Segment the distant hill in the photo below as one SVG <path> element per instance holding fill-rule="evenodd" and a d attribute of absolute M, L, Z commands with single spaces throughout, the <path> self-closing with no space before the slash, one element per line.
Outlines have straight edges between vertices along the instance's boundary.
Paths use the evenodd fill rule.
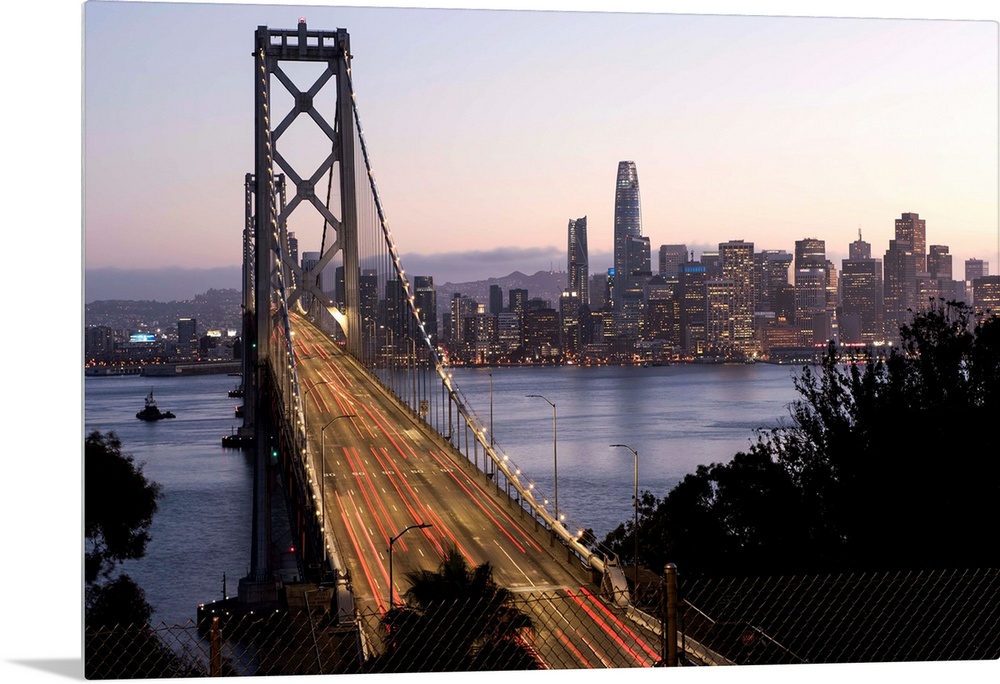
<path fill-rule="evenodd" d="M 148 300 L 162 302 L 189 300 L 211 289 L 229 289 L 242 287 L 242 268 L 237 266 L 202 269 L 170 268 L 150 269 L 130 269 L 110 268 L 86 269 L 84 275 L 84 302 L 108 300 Z"/>
<path fill-rule="evenodd" d="M 177 321 L 181 318 L 195 318 L 199 334 L 211 329 L 230 330 L 240 330 L 242 325 L 241 314 L 242 294 L 239 289 L 211 289 L 190 299 L 163 301 L 147 299 L 111 299 L 88 302 L 84 308 L 84 324 L 89 326 L 100 325 L 131 332 L 159 330 L 176 331 Z"/>
<path fill-rule="evenodd" d="M 498 285 L 502 288 L 504 307 L 508 304 L 509 289 L 527 289 L 529 299 L 538 298 L 548 300 L 551 306 L 558 308 L 558 302 L 562 292 L 567 287 L 567 276 L 566 272 L 539 271 L 532 275 L 527 275 L 517 270 L 507 276 L 460 283 L 435 284 L 437 296 L 439 316 L 448 311 L 449 303 L 455 292 L 471 298 L 482 304 L 488 305 L 490 285 Z"/>
<path fill-rule="evenodd" d="M 215 269 L 168 269 L 146 270 L 104 269 L 87 270 L 85 276 L 85 302 L 89 305 L 97 302 L 98 306 L 88 306 L 87 315 L 100 318 L 104 316 L 103 306 L 108 302 L 125 300 L 165 303 L 188 303 L 207 291 L 240 289 L 240 267 L 228 267 Z M 506 276 L 466 282 L 435 284 L 439 315 L 447 312 L 452 295 L 456 292 L 488 305 L 490 286 L 496 284 L 502 288 L 504 305 L 508 304 L 509 290 L 517 288 L 527 289 L 529 298 L 544 298 L 554 307 L 558 307 L 559 297 L 567 285 L 567 273 L 555 271 L 539 271 L 531 276 L 516 270 Z M 167 321 L 176 314 L 172 311 L 167 316 Z"/>

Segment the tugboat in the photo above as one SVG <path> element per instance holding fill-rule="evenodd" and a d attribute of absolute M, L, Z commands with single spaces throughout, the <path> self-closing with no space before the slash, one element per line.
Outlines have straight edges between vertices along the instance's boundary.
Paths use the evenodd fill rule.
<path fill-rule="evenodd" d="M 153 421 L 170 418 L 175 418 L 175 416 L 171 411 L 161 412 L 158 408 L 151 389 L 150 394 L 146 397 L 144 409 L 136 413 L 137 418 L 144 421 Z"/>

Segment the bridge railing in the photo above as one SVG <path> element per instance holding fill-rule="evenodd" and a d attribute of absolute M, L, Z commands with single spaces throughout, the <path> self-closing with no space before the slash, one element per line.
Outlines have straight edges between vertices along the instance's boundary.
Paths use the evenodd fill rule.
<path fill-rule="evenodd" d="M 500 474 L 516 493 L 515 501 L 524 507 L 584 563 L 599 572 L 604 572 L 603 556 L 581 543 L 585 527 L 573 525 L 561 513 L 558 521 L 550 508 L 549 499 L 496 442 L 455 383 L 430 334 L 428 316 L 421 308 L 428 305 L 419 298 L 402 265 L 379 195 L 362 127 L 350 67 L 347 74 L 357 138 L 357 148 L 361 150 L 364 165 L 358 169 L 358 193 L 366 186 L 368 193 L 358 206 L 371 205 L 382 241 L 360 257 L 363 263 L 381 263 L 386 272 L 376 275 L 386 288 L 386 309 L 394 309 L 400 315 L 383 317 L 385 323 L 377 325 L 374 319 L 360 331 L 364 342 L 360 362 L 420 418 L 461 451 L 462 437 L 466 438 L 464 455 L 485 473 Z M 482 467 L 479 462 L 479 449 L 483 452 Z M 442 396 L 438 395 L 438 382 Z"/>

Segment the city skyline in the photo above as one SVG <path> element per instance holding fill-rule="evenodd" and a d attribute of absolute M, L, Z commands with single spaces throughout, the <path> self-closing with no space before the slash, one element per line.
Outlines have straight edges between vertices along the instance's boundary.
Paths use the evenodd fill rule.
<path fill-rule="evenodd" d="M 697 252 L 734 239 L 753 240 L 759 249 L 790 249 L 795 240 L 813 236 L 826 241 L 830 258 L 839 263 L 860 227 L 877 253 L 885 249 L 900 212 L 920 213 L 937 244 L 948 244 L 957 263 L 973 257 L 1000 265 L 997 249 L 996 25 L 988 22 L 590 13 L 104 3 L 89 3 L 85 14 L 85 268 L 216 268 L 239 265 L 243 175 L 251 165 L 250 42 L 256 24 L 291 28 L 302 13 L 312 28 L 345 27 L 351 34 L 359 109 L 390 226 L 408 271 L 458 283 L 490 263 L 497 275 L 562 268 L 566 220 L 587 215 L 592 274 L 612 264 L 614 196 L 609 188 L 619 160 L 634 160 L 643 188 L 643 233 L 655 254 L 660 244 L 686 244 Z M 160 60 L 164 50 L 187 43 L 200 47 Z M 150 214 L 151 197 L 180 197 Z"/>

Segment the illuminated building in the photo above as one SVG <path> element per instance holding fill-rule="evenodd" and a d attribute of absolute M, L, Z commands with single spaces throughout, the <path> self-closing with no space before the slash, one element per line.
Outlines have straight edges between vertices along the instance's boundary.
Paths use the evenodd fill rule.
<path fill-rule="evenodd" d="M 741 240 L 734 240 L 719 244 L 719 251 L 722 258 L 723 279 L 732 283 L 731 304 L 731 334 L 730 341 L 737 354 L 752 355 L 757 346 L 753 331 L 754 300 L 753 283 L 754 243 Z"/>
<path fill-rule="evenodd" d="M 636 166 L 634 161 L 620 161 L 618 167 L 616 182 L 614 216 L 614 271 L 617 276 L 617 292 L 621 293 L 628 289 L 631 274 L 628 268 L 629 256 L 628 237 L 638 238 L 642 236 L 640 196 Z M 620 300 L 617 296 L 612 301 L 615 308 L 619 309 L 621 305 Z M 633 255 L 632 263 L 636 262 Z"/>
<path fill-rule="evenodd" d="M 567 269 L 568 275 L 567 289 L 577 293 L 581 303 L 589 304 L 590 300 L 589 287 L 589 265 L 587 235 L 587 220 L 585 216 L 574 220 L 569 220 L 568 229 L 568 265 Z"/>

